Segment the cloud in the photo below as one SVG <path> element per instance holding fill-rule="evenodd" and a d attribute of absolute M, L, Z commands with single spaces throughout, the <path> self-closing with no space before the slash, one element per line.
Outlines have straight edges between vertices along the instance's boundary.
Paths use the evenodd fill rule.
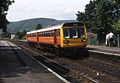
<path fill-rule="evenodd" d="M 8 20 L 15 21 L 25 19 L 31 18 L 42 17 L 48 18 L 61 19 L 76 19 L 76 15 L 77 11 L 84 11 L 85 5 L 89 3 L 90 0 L 81 0 L 83 1 L 77 0 L 71 0 L 73 1 L 67 0 L 33 0 L 35 1 L 31 0 L 15 0 L 15 3 L 10 6 L 10 11 L 9 9 L 8 14 L 7 16 Z"/>

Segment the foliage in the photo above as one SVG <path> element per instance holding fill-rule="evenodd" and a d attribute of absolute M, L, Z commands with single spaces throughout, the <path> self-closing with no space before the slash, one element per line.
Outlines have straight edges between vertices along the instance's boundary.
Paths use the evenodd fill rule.
<path fill-rule="evenodd" d="M 17 32 L 15 38 L 13 39 L 18 39 L 19 40 L 24 39 L 27 32 L 26 30 L 25 30 L 21 32 Z"/>
<path fill-rule="evenodd" d="M 88 44 L 93 45 L 97 45 L 97 34 L 96 34 L 89 32 L 88 33 Z"/>
<path fill-rule="evenodd" d="M 115 24 L 112 25 L 115 30 L 119 32 L 120 32 L 120 19 L 117 21 L 113 23 Z"/>
<path fill-rule="evenodd" d="M 35 29 L 35 30 L 42 29 L 43 28 L 41 24 L 37 24 L 36 28 Z"/>
<path fill-rule="evenodd" d="M 82 12 L 78 11 L 77 15 L 76 13 L 77 17 L 77 20 L 80 21 L 84 22 L 86 24 L 90 31 L 96 33 L 98 37 L 98 41 L 101 42 L 100 40 L 104 41 L 102 40 L 105 39 L 105 36 L 107 32 L 108 34 L 109 30 L 113 30 L 112 25 L 117 20 L 120 18 L 120 0 L 91 0 L 89 4 L 86 5 L 85 12 Z"/>
<path fill-rule="evenodd" d="M 3 30 L 3 32 L 8 32 L 6 31 L 7 27 L 6 25 L 8 21 L 7 21 L 6 17 L 8 9 L 9 9 L 9 5 L 10 5 L 15 1 L 5 0 L 0 0 L 0 28 L 4 29 Z"/>
<path fill-rule="evenodd" d="M 1 35 L 1 38 L 9 38 L 10 39 L 11 38 L 11 34 L 10 33 L 6 33 L 4 31 Z"/>

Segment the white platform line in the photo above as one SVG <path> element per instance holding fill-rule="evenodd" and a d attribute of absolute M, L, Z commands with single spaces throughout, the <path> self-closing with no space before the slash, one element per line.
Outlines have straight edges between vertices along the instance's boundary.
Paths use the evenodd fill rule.
<path fill-rule="evenodd" d="M 120 56 L 120 54 L 117 54 L 105 52 L 94 50 L 88 50 L 91 52 L 99 53 L 109 55 Z"/>

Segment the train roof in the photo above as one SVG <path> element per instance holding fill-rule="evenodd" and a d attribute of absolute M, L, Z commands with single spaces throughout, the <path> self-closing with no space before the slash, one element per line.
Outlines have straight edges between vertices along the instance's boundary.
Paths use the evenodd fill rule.
<path fill-rule="evenodd" d="M 70 23 L 65 23 L 52 26 L 49 26 L 51 27 L 41 29 L 28 32 L 26 33 L 29 34 L 30 34 L 38 32 L 48 31 L 56 29 L 59 29 L 64 26 L 69 25 L 71 26 L 71 24 L 78 24 L 84 26 L 84 24 L 82 23 L 76 22 L 72 22 Z"/>
<path fill-rule="evenodd" d="M 30 34 L 38 32 L 48 31 L 56 29 L 60 29 L 63 25 L 64 24 L 60 24 L 58 25 L 52 26 L 45 28 L 41 29 L 28 32 L 26 33 L 29 34 Z"/>

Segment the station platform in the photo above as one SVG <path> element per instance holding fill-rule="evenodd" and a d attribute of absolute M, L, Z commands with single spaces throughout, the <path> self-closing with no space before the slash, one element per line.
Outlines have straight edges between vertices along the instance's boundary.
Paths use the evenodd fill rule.
<path fill-rule="evenodd" d="M 113 47 L 105 46 L 91 45 L 87 45 L 87 49 L 91 52 L 100 53 L 109 55 L 120 56 L 120 48 L 118 47 Z"/>
<path fill-rule="evenodd" d="M 22 50 L 14 44 L 8 41 L 6 41 L 0 40 L 0 83 L 69 83 L 67 82 L 66 82 L 60 79 L 55 75 L 49 71 L 40 64 L 39 64 L 34 60 L 28 56 L 26 56 L 26 53 L 22 52 Z M 12 46 L 18 53 L 19 51 L 19 56 L 24 60 L 19 60 L 19 57 L 17 57 L 15 52 L 13 51 Z"/>

